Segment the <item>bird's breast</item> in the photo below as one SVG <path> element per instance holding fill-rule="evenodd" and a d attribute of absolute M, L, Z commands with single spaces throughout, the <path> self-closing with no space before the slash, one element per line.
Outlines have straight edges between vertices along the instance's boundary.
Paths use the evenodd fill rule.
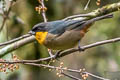
<path fill-rule="evenodd" d="M 71 48 L 75 46 L 78 42 L 84 35 L 84 32 L 82 31 L 77 31 L 72 30 L 68 31 L 65 31 L 62 35 L 58 36 L 53 34 L 48 33 L 44 43 L 44 45 L 48 48 L 56 50 L 63 50 Z"/>
<path fill-rule="evenodd" d="M 45 41 L 46 37 L 48 33 L 49 32 L 36 32 L 35 37 L 37 41 L 41 44 L 43 44 Z"/>

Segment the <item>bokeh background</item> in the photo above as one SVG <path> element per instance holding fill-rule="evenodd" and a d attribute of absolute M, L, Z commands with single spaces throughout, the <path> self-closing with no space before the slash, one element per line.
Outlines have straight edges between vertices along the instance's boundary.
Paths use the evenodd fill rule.
<path fill-rule="evenodd" d="M 119 79 L 120 59 L 120 42 L 115 42 L 117 43 L 108 44 L 100 46 L 86 50 L 83 52 L 79 53 L 75 53 L 64 57 L 54 63 L 50 64 L 55 66 L 59 66 L 60 62 L 64 62 L 64 66 L 69 68 L 76 69 L 80 69 L 85 68 L 87 72 L 88 72 L 101 76 L 112 79 L 114 76 Z M 43 22 L 43 20 L 42 16 L 35 11 L 35 7 L 39 5 L 38 1 L 36 0 L 15 0 L 17 1 L 13 6 L 9 16 L 9 18 L 6 22 L 4 28 L 0 34 L 0 42 L 2 42 L 18 37 L 27 33 L 34 25 L 38 23 Z M 101 0 L 101 4 L 100 5 L 96 5 L 96 0 L 91 0 L 87 10 L 84 10 L 85 5 L 86 5 L 88 0 L 49 0 L 44 2 L 47 8 L 48 9 L 46 13 L 49 22 L 50 21 L 66 18 L 64 17 L 70 16 L 75 14 L 86 13 L 101 7 L 108 4 L 114 3 L 120 1 L 118 0 Z M 112 19 L 97 21 L 89 30 L 89 31 L 81 41 L 81 45 L 85 45 L 99 41 L 109 39 L 115 38 L 120 36 L 120 11 L 116 11 L 118 12 L 114 12 L 114 16 Z M 72 79 L 65 77 L 60 77 L 56 76 L 56 71 L 52 70 L 51 72 L 50 70 L 45 68 L 25 65 L 20 65 L 19 69 L 13 72 L 9 72 L 8 74 L 1 72 L 0 73 L 0 80 L 72 80 Z M 45 47 L 37 43 L 37 40 L 36 42 L 28 44 L 20 48 L 13 52 L 12 53 L 12 54 L 16 54 L 20 59 L 37 59 L 45 57 L 49 56 L 48 55 L 48 54 Z M 11 59 L 11 53 L 3 57 L 3 59 Z M 90 76 L 88 80 L 98 80 L 98 79 L 91 77 Z M 3 20 L 2 16 L 0 16 L 0 24 L 1 26 Z M 80 78 L 79 74 L 71 73 L 72 74 Z M 6 1 L 7 5 L 9 5 L 9 1 L 7 0 Z"/>

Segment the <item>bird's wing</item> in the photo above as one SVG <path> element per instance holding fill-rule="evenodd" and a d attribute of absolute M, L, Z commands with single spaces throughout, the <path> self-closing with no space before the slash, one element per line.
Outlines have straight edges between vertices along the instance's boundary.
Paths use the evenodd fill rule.
<path fill-rule="evenodd" d="M 62 34 L 67 30 L 74 30 L 72 29 L 77 30 L 87 29 L 91 26 L 89 25 L 96 21 L 103 19 L 110 18 L 114 15 L 110 14 L 107 14 L 107 15 L 100 16 L 89 20 L 87 19 L 75 19 L 65 20 L 61 20 L 49 22 L 48 23 L 46 27 L 48 28 L 48 32 L 54 34 L 58 35 L 58 36 Z"/>
<path fill-rule="evenodd" d="M 59 35 L 63 34 L 66 30 L 71 30 L 76 28 L 84 23 L 85 23 L 85 21 L 77 20 L 66 20 L 68 21 L 58 20 L 60 21 L 55 21 L 49 22 L 47 26 L 49 34 L 50 33 Z"/>

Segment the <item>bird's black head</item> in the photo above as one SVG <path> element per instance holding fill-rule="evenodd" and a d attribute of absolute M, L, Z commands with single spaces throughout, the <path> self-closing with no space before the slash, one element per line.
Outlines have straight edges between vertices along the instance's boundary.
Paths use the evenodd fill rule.
<path fill-rule="evenodd" d="M 36 32 L 43 32 L 47 31 L 46 27 L 47 23 L 39 23 L 35 25 L 29 33 L 30 34 L 35 35 Z"/>

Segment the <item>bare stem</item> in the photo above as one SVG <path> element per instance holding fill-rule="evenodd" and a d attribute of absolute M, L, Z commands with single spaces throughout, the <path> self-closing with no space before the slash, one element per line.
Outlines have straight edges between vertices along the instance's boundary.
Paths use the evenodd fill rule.
<path fill-rule="evenodd" d="M 48 22 L 47 21 L 45 10 L 44 7 L 45 9 L 44 0 L 40 0 L 40 2 L 42 6 L 43 10 L 42 8 L 42 14 L 44 21 L 44 22 Z"/>
<path fill-rule="evenodd" d="M 105 78 L 104 78 L 93 74 L 88 72 L 83 72 L 79 70 L 71 69 L 62 68 L 48 65 L 41 64 L 29 63 L 24 63 L 24 64 L 36 66 L 40 67 L 44 67 L 52 69 L 53 69 L 57 70 L 55 69 L 60 70 L 71 72 L 80 73 L 78 74 L 83 73 L 89 74 L 88 75 L 96 78 L 102 80 L 110 80 Z M 73 78 L 76 80 L 82 80 L 71 75 L 67 75 L 67 74 L 65 75 Z"/>
<path fill-rule="evenodd" d="M 62 72 L 61 74 L 63 74 L 63 75 L 75 80 L 83 80 L 72 75 Z"/>
<path fill-rule="evenodd" d="M 0 31 L 1 32 L 3 28 L 8 17 L 12 7 L 14 1 L 12 1 L 14 0 L 10 1 L 10 5 L 8 11 L 6 12 L 4 12 L 2 26 L 1 24 Z"/>
<path fill-rule="evenodd" d="M 91 0 L 88 0 L 88 1 L 84 9 L 85 10 L 87 10 L 88 6 L 89 5 Z"/>

